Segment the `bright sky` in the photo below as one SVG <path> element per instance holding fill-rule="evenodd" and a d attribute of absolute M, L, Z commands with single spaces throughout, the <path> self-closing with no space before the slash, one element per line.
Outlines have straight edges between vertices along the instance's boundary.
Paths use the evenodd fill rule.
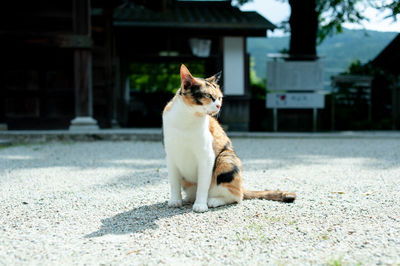
<path fill-rule="evenodd" d="M 240 10 L 247 11 L 256 11 L 262 15 L 270 21 L 276 25 L 278 25 L 284 20 L 288 20 L 290 13 L 290 7 L 287 1 L 277 0 L 253 0 L 253 1 L 242 6 Z M 362 26 L 357 24 L 352 24 L 348 23 L 344 24 L 344 27 L 352 29 L 362 29 L 364 25 L 364 27 L 367 29 L 379 31 L 385 31 L 400 32 L 400 21 L 394 22 L 392 18 L 383 19 L 384 17 L 390 14 L 390 12 L 384 13 L 379 12 L 373 8 L 367 6 L 362 14 L 371 20 L 370 21 L 364 22 Z M 280 36 L 284 35 L 283 31 L 279 30 L 275 30 L 274 32 L 269 32 L 268 35 L 271 36 Z"/>

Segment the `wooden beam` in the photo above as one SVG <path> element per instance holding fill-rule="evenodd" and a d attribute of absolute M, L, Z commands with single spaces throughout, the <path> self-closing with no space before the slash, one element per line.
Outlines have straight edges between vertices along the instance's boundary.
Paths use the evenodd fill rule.
<path fill-rule="evenodd" d="M 0 42 L 16 45 L 20 45 L 21 44 L 31 46 L 49 47 L 68 48 L 84 48 L 88 49 L 93 47 L 93 42 L 90 36 L 86 35 L 69 34 L 65 34 L 39 33 L 26 32 L 22 33 L 18 32 L 9 32 L 5 33 L 0 33 Z"/>

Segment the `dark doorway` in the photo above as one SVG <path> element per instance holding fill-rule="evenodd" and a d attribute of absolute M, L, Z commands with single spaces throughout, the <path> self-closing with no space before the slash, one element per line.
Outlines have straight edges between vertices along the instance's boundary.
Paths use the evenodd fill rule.
<path fill-rule="evenodd" d="M 0 77 L 0 82 L 2 85 L 2 103 L 3 119 L 8 125 L 8 129 L 45 129 L 68 128 L 70 122 L 74 114 L 74 94 L 72 82 L 73 81 L 72 50 L 63 50 L 52 48 L 25 48 L 19 49 L 17 53 L 4 53 L 2 60 L 2 69 Z M 8 48 L 15 50 L 16 46 Z"/>

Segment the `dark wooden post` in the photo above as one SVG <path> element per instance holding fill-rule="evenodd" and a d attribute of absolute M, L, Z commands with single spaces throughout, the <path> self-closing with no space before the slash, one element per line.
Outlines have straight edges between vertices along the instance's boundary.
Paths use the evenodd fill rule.
<path fill-rule="evenodd" d="M 397 130 L 400 129 L 400 77 L 396 77 L 392 85 L 392 128 L 393 130 Z"/>
<path fill-rule="evenodd" d="M 111 123 L 111 128 L 118 128 L 119 126 L 117 119 L 117 91 L 115 82 L 118 77 L 116 77 L 117 73 L 113 71 L 117 62 L 116 61 L 115 51 L 114 44 L 114 34 L 112 25 L 113 21 L 113 1 L 104 7 L 105 19 L 105 29 L 106 35 L 105 48 L 106 52 L 105 61 L 105 72 L 107 92 L 110 100 L 112 99 L 108 105 L 108 113 L 110 117 Z"/>
<path fill-rule="evenodd" d="M 71 122 L 70 130 L 75 130 L 98 129 L 97 121 L 93 119 L 93 106 L 92 83 L 92 54 L 90 49 L 86 48 L 75 48 L 74 53 L 74 75 L 75 97 L 75 114 L 76 116 Z M 91 33 L 91 23 L 90 0 L 73 0 L 73 25 L 74 35 L 90 37 Z"/>
<path fill-rule="evenodd" d="M 5 88 L 1 86 L 0 89 L 0 131 L 9 129 L 8 128 L 8 126 L 6 122 L 5 121 L 5 100 L 6 96 L 5 92 Z M 1 70 L 3 70 L 2 68 Z M 0 77 L 1 79 L 1 75 Z"/>

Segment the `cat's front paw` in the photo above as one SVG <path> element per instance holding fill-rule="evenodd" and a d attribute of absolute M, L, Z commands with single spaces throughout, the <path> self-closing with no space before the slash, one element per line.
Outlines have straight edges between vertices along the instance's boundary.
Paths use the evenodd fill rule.
<path fill-rule="evenodd" d="M 174 208 L 182 207 L 182 200 L 171 200 L 173 199 L 169 200 L 168 205 L 169 207 Z"/>
<path fill-rule="evenodd" d="M 195 202 L 193 206 L 193 211 L 198 212 L 204 212 L 208 211 L 208 207 L 206 203 L 197 203 Z"/>

